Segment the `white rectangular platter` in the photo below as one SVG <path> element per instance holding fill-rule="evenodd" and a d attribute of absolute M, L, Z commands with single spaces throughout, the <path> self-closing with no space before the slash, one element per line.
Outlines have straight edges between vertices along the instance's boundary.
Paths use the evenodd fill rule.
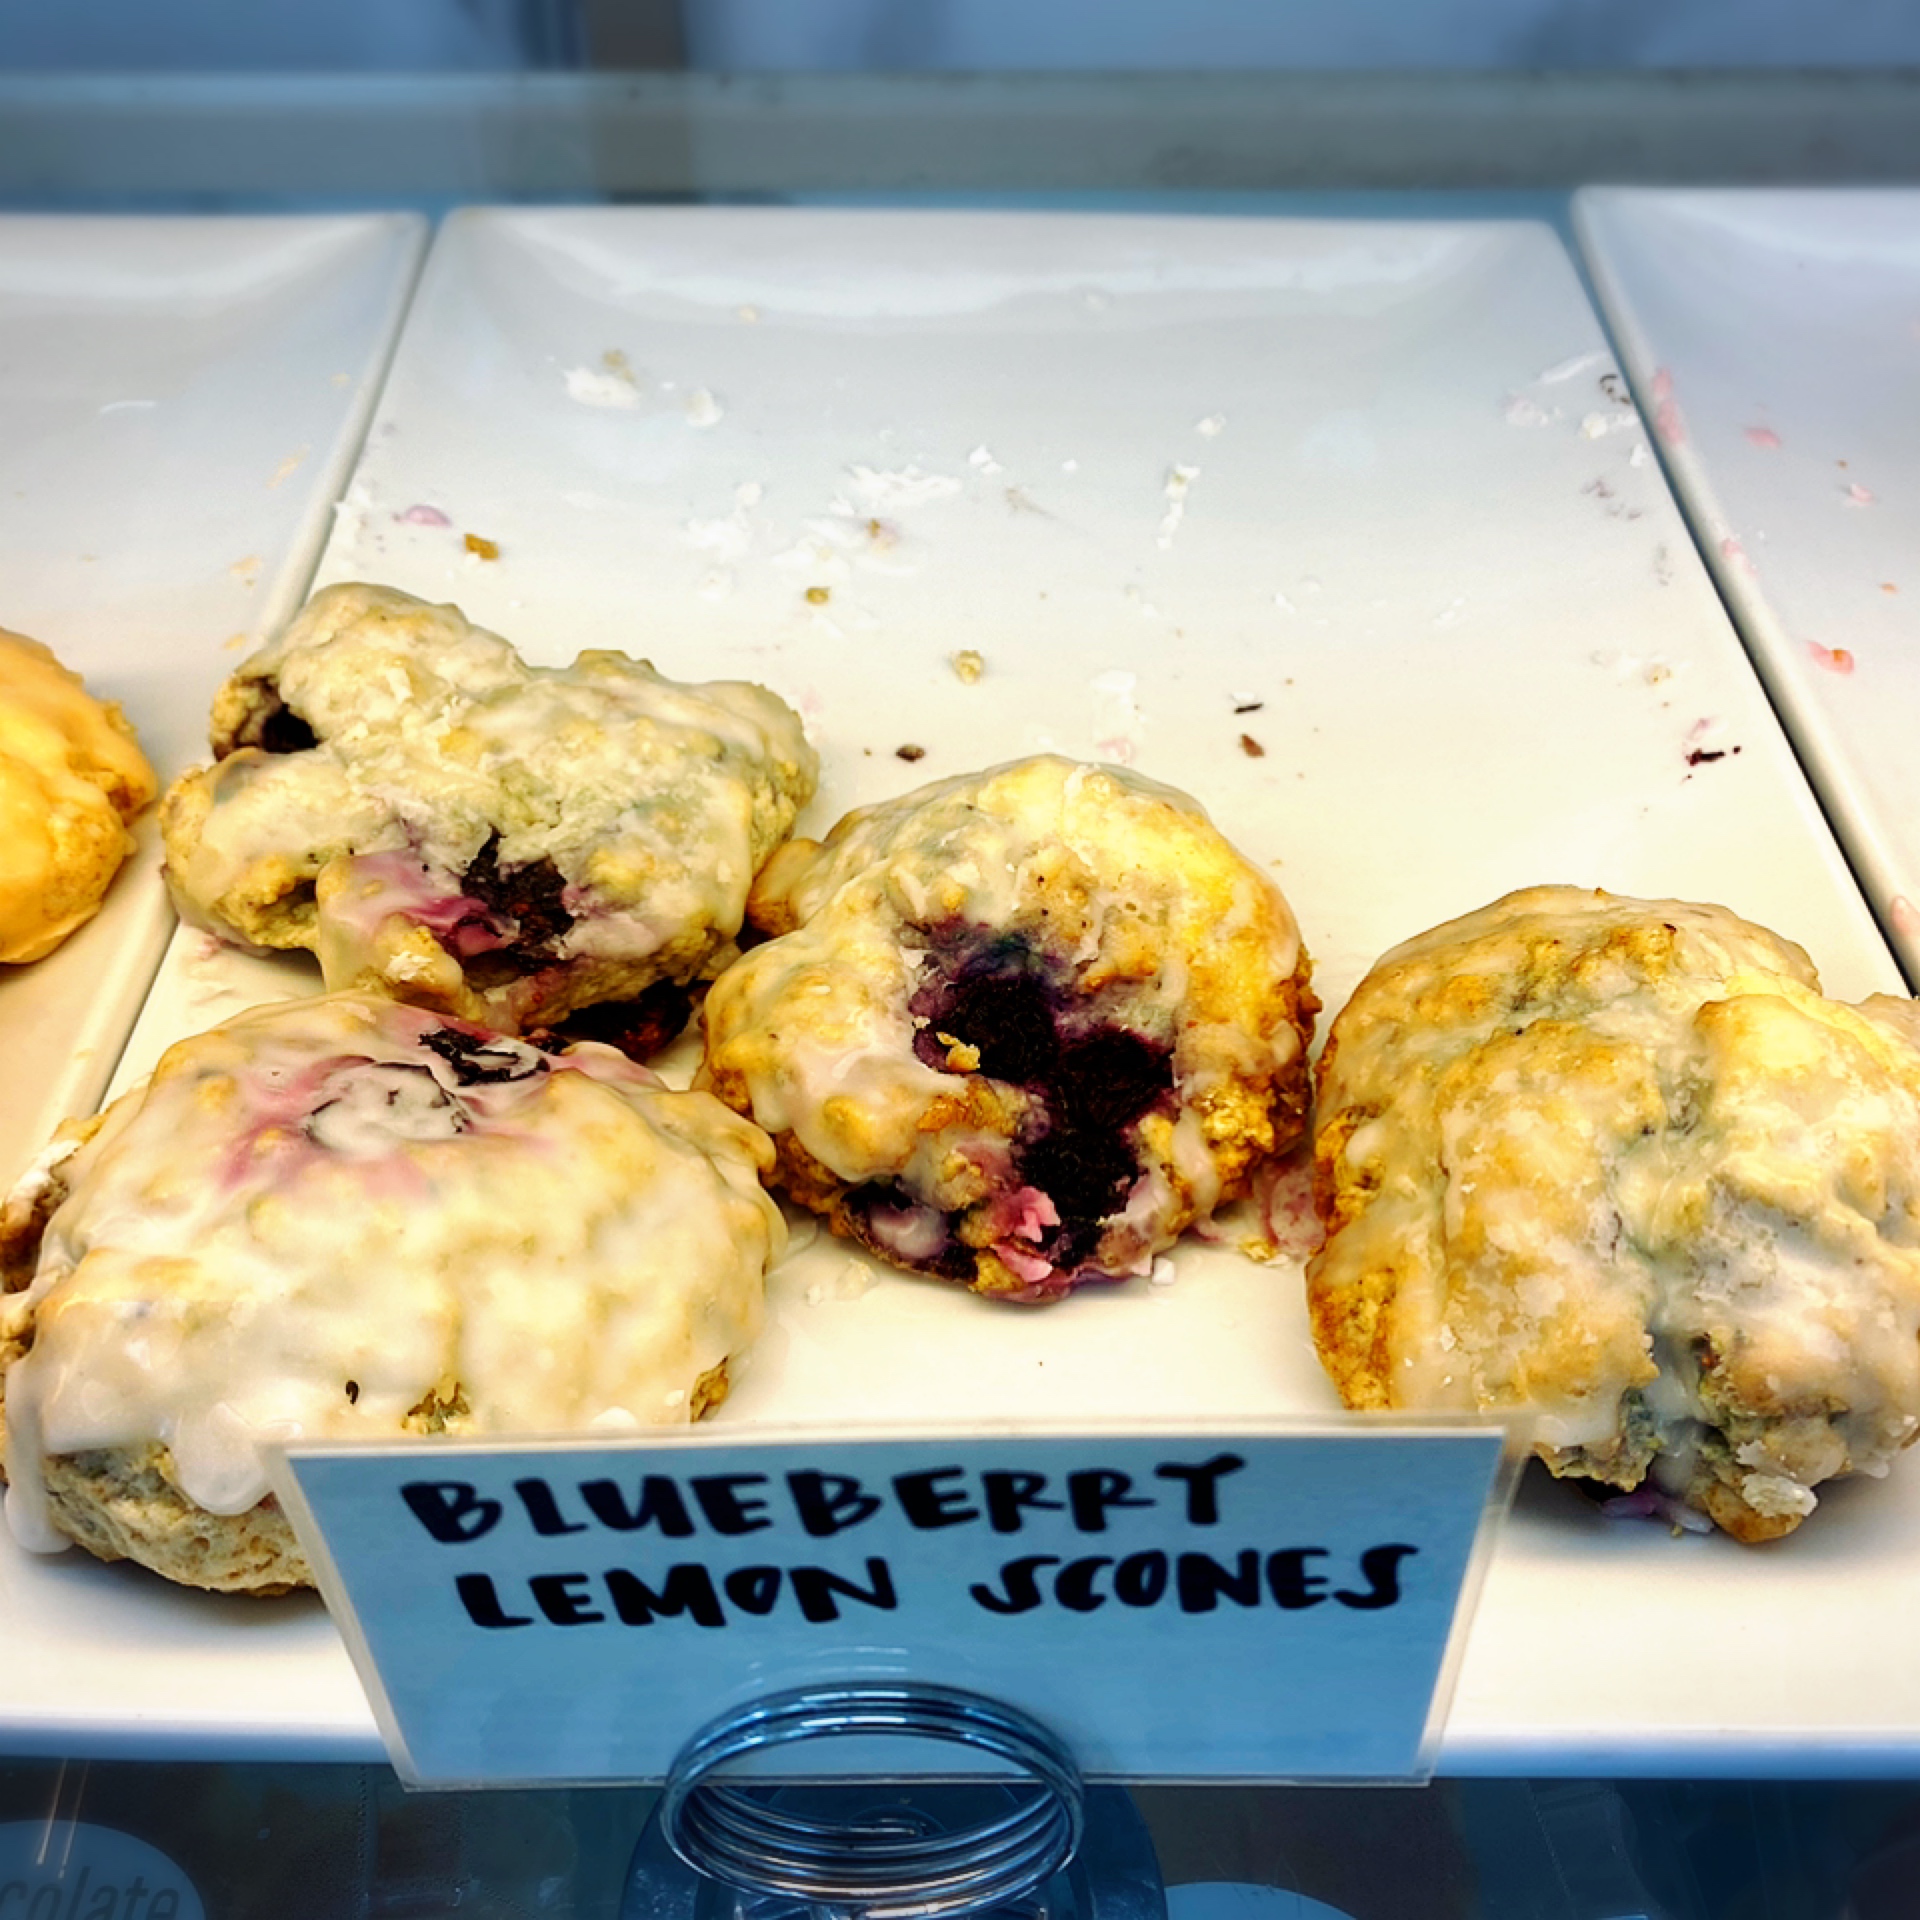
<path fill-rule="evenodd" d="M 1196 793 L 1248 855 L 1273 866 L 1296 907 L 1330 1009 L 1386 946 L 1519 885 L 1554 880 L 1724 901 L 1803 940 L 1842 995 L 1897 987 L 1897 974 L 1695 553 L 1568 257 L 1545 227 L 724 209 L 465 211 L 440 231 L 319 577 L 376 579 L 458 603 L 545 663 L 617 645 L 682 678 L 747 675 L 805 713 L 826 769 L 814 829 L 852 804 L 1041 748 L 1124 762 Z M 1768 1552 L 1606 1520 L 1565 1488 L 1528 1486 L 1493 1561 L 1441 1755 L 1454 1771 L 1876 1768 L 1920 1760 L 1920 1670 L 1877 1657 L 1920 1577 L 1920 1472 L 1836 1489 L 1800 1536 Z M 1259 1267 L 1228 1248 L 1184 1244 L 1170 1285 L 1135 1281 L 1028 1312 L 887 1273 L 820 1237 L 775 1275 L 772 1325 L 718 1418 L 739 1433 L 781 1422 L 1286 1418 L 1338 1413 L 1309 1345 L 1296 1257 Z M 71 1557 L 32 1562 L 0 1543 L 0 1589 L 16 1641 L 1 1735 L 42 1746 L 372 1753 L 372 1718 L 318 1606 L 212 1600 Z M 239 960 L 183 935 L 170 950 L 123 1064 L 124 1081 L 174 1037 L 258 997 L 314 989 L 305 969 Z"/>
<path fill-rule="evenodd" d="M 0 625 L 41 640 L 128 713 L 163 780 L 205 753 L 208 700 L 237 652 L 277 625 L 303 593 L 369 412 L 426 239 L 425 223 L 411 215 L 261 219 L 65 217 L 0 215 Z M 0 1054 L 8 1063 L 7 1095 L 0 1103 L 0 1182 L 9 1182 L 60 1119 L 96 1105 L 173 923 L 158 881 L 154 822 L 141 825 L 141 853 L 114 885 L 102 914 L 44 961 L 0 968 Z"/>
<path fill-rule="evenodd" d="M 1912 749 L 1912 718 L 1920 706 L 1920 190 L 1672 190 L 1586 189 L 1575 200 L 1575 224 L 1601 300 L 1703 550 L 1910 981 L 1920 982 L 1920 768 Z"/>

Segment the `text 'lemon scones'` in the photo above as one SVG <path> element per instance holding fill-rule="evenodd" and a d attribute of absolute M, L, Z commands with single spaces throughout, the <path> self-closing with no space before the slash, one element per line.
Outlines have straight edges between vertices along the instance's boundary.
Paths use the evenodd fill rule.
<path fill-rule="evenodd" d="M 1136 775 L 1044 756 L 938 784 L 847 816 L 822 844 L 796 840 L 773 857 L 753 892 L 752 920 L 780 936 L 751 950 L 717 982 L 705 1006 L 706 1053 L 699 1080 L 776 1137 L 779 1181 L 792 1196 L 892 1263 L 1017 1299 L 1050 1299 L 1084 1280 L 1140 1273 L 1186 1226 L 1244 1187 L 1256 1163 L 1290 1146 L 1304 1129 L 1307 1043 L 1316 1006 L 1294 920 L 1276 885 L 1228 844 L 1191 799 Z"/>
<path fill-rule="evenodd" d="M 759 1182 L 772 1153 L 765 1136 L 705 1094 L 673 1092 L 614 1049 L 588 1042 L 561 1055 L 372 995 L 344 994 L 258 1009 L 168 1050 L 152 1079 L 46 1154 L 0 1215 L 0 1335 L 9 1520 L 27 1546 L 48 1551 L 74 1539 L 105 1559 L 128 1557 L 193 1586 L 272 1592 L 310 1579 L 295 1538 L 270 1493 L 257 1448 L 263 1438 L 622 1431 L 688 1421 L 725 1396 L 728 1366 L 759 1329 L 765 1270 L 784 1247 L 784 1222 Z"/>
<path fill-rule="evenodd" d="M 739 681 L 683 686 L 619 652 L 586 651 L 567 669 L 528 667 L 504 639 L 469 624 L 459 611 L 376 586 L 342 585 L 319 592 L 282 636 L 242 664 L 215 700 L 210 738 L 217 763 L 175 783 L 162 807 L 169 879 L 184 918 L 254 947 L 316 950 L 328 988 L 367 987 L 517 1033 L 552 1025 L 581 1009 L 651 999 L 637 1015 L 643 1044 L 669 1037 L 685 1019 L 686 987 L 722 965 L 739 930 L 752 877 L 812 792 L 817 764 L 794 713 L 767 690 Z"/>
<path fill-rule="evenodd" d="M 1535 1449 L 1555 1472 L 1674 1497 L 1747 1542 L 1788 1533 L 1814 1508 L 1816 1485 L 1843 1472 L 1879 1473 L 1920 1427 L 1920 1023 L 1912 1003 L 1879 995 L 1854 1008 L 1824 999 L 1803 950 L 1720 908 L 1547 886 L 1517 893 L 1402 945 L 1381 959 L 1333 1024 L 1319 1070 L 1315 1181 L 1329 1237 L 1307 1271 L 1320 1356 L 1350 1406 L 1534 1410 Z"/>
<path fill-rule="evenodd" d="M 0 962 L 21 963 L 42 958 L 97 911 L 111 881 L 134 844 L 126 825 L 155 797 L 156 779 L 118 705 L 99 701 L 40 643 L 0 628 Z"/>

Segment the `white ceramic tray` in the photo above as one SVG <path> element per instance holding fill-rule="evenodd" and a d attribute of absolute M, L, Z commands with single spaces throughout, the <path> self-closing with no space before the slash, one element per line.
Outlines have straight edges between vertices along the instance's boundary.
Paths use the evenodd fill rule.
<path fill-rule="evenodd" d="M 543 662 L 622 645 L 679 676 L 752 675 L 803 710 L 827 769 L 813 825 L 853 803 L 1045 746 L 1128 762 L 1191 790 L 1291 894 L 1331 1005 L 1386 945 L 1518 885 L 1550 879 L 1724 900 L 1805 940 L 1845 995 L 1898 981 L 1698 560 L 1566 255 L 1545 228 L 694 209 L 465 212 L 440 232 L 321 571 L 453 598 Z M 1920 1472 L 1837 1490 L 1793 1543 L 1767 1552 L 1601 1519 L 1565 1489 L 1528 1487 L 1495 1559 L 1458 1692 L 1442 1765 L 1463 1770 L 1871 1765 L 1920 1757 L 1920 1676 L 1876 1656 L 1920 1577 Z M 1125 1284 L 1027 1313 L 886 1273 L 821 1238 L 778 1275 L 773 1326 L 719 1417 L 739 1429 L 782 1419 L 1285 1415 L 1336 1411 L 1309 1347 L 1296 1263 L 1259 1268 L 1220 1248 L 1183 1246 L 1172 1285 Z M 35 1657 L 9 1663 L 13 1744 L 372 1753 L 372 1719 L 319 1608 L 210 1600 L 73 1558 L 35 1563 L 0 1545 L 6 1615 Z M 234 960 L 183 936 L 165 962 L 122 1071 L 140 1071 L 170 1037 L 264 993 L 311 990 L 305 969 Z M 985 663 L 971 684 L 951 664 L 966 648 Z"/>
<path fill-rule="evenodd" d="M 1655 421 L 1661 452 L 1720 586 L 1910 980 L 1920 984 L 1920 760 L 1913 751 L 1913 717 L 1920 708 L 1920 190 L 1673 191 L 1588 189 L 1575 198 L 1576 229 L 1636 390 Z"/>
<path fill-rule="evenodd" d="M 120 700 L 163 777 L 204 755 L 208 699 L 238 648 L 271 630 L 302 595 L 362 433 L 427 234 L 415 216 L 215 220 L 0 216 L 0 625 L 43 639 L 102 695 Z M 140 855 L 120 876 L 101 915 L 43 962 L 0 969 L 0 1057 L 7 1061 L 7 1093 L 0 1105 L 0 1181 L 10 1181 L 58 1120 L 96 1104 L 173 923 L 159 885 L 153 821 L 146 819 Z"/>

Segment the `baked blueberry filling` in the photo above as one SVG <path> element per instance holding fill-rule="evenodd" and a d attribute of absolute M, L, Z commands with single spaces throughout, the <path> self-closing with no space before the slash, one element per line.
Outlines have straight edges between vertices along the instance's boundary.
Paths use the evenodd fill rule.
<path fill-rule="evenodd" d="M 549 1071 L 548 1061 L 527 1045 L 505 1038 L 494 1037 L 442 1026 L 423 1033 L 420 1043 L 446 1063 L 456 1084 L 462 1086 L 518 1080 Z"/>
<path fill-rule="evenodd" d="M 1024 1090 L 1034 1109 L 1013 1149 L 1016 1183 L 1045 1197 L 1058 1217 L 1032 1247 L 1056 1271 L 1069 1273 L 1094 1258 L 1106 1219 L 1121 1210 L 1141 1169 L 1129 1134 L 1141 1117 L 1173 1092 L 1171 1047 L 1099 1018 L 1056 979 L 1046 960 L 1020 940 L 1005 938 L 932 952 L 909 1008 L 916 1020 L 915 1052 L 924 1063 L 944 1072 L 975 1070 Z"/>
<path fill-rule="evenodd" d="M 844 1201 L 857 1237 L 888 1261 L 939 1277 L 964 1282 L 973 1279 L 976 1254 L 953 1233 L 953 1217 L 918 1202 L 898 1184 L 874 1182 L 848 1191 Z"/>
<path fill-rule="evenodd" d="M 1009 1084 L 1033 1088 L 1049 1077 L 1060 1052 L 1059 1016 L 1065 998 L 1049 986 L 1040 957 L 1024 944 L 1007 938 L 953 956 L 929 954 L 922 982 L 909 1004 L 919 1026 L 913 1045 L 923 1064 L 949 1071 L 949 1039 L 978 1050 L 978 1071 Z"/>
<path fill-rule="evenodd" d="M 318 737 L 311 725 L 283 703 L 276 710 L 265 717 L 260 728 L 260 746 L 269 754 L 282 755 L 311 750 L 318 745 Z"/>
<path fill-rule="evenodd" d="M 258 713 L 252 714 L 218 758 L 242 747 L 255 747 L 271 755 L 285 755 L 309 750 L 318 745 L 318 738 L 310 724 L 287 705 L 273 683 L 263 682 L 260 689 L 268 702 Z"/>
<path fill-rule="evenodd" d="M 1122 1028 L 1098 1028 L 1064 1045 L 1051 1082 L 1037 1087 L 1046 1104 L 1050 1123 L 1046 1131 L 1016 1154 L 1016 1165 L 1025 1182 L 1051 1197 L 1062 1218 L 1057 1237 L 1042 1249 L 1055 1266 L 1071 1268 L 1090 1258 L 1097 1247 L 1103 1219 L 1121 1209 L 1140 1168 L 1126 1133 L 1172 1086 L 1171 1053 Z"/>
<path fill-rule="evenodd" d="M 598 1003 L 575 1011 L 556 1024 L 528 1036 L 534 1044 L 556 1053 L 577 1041 L 590 1040 L 613 1046 L 635 1062 L 643 1061 L 673 1040 L 685 1027 L 692 1013 L 692 989 L 680 983 L 662 979 L 651 984 L 631 1000 Z"/>
<path fill-rule="evenodd" d="M 566 882 L 553 862 L 547 858 L 503 867 L 498 859 L 499 833 L 492 832 L 459 879 L 463 896 L 480 902 L 494 917 L 514 923 L 513 940 L 481 955 L 468 968 L 469 976 L 506 979 L 539 970 L 552 962 L 556 946 L 572 925 L 575 917 L 562 903 Z"/>

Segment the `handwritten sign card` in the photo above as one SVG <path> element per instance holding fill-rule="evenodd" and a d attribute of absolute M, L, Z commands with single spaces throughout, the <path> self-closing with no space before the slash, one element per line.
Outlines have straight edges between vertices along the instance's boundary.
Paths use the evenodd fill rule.
<path fill-rule="evenodd" d="M 355 1656 L 402 1776 L 420 1784 L 661 1779 L 685 1740 L 722 1709 L 784 1686 L 863 1678 L 920 1678 L 988 1693 L 1034 1713 L 1065 1739 L 1089 1776 L 1139 1779 L 1412 1778 L 1429 1767 L 1449 1654 L 1483 1526 L 1508 1491 L 1499 1431 L 1355 1423 L 1320 1432 L 970 1435 L 963 1437 L 680 1436 L 656 1440 L 375 1447 L 317 1444 L 289 1448 L 277 1465 L 284 1497 Z"/>

